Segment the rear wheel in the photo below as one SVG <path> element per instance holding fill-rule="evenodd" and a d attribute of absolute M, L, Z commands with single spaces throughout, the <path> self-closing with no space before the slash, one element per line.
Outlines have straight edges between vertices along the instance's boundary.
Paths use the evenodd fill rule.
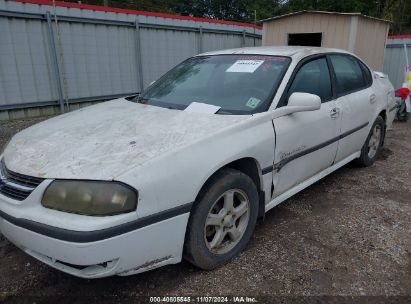
<path fill-rule="evenodd" d="M 385 129 L 385 123 L 382 117 L 378 116 L 373 125 L 361 151 L 361 156 L 357 159 L 357 163 L 364 166 L 369 166 L 373 164 L 378 157 L 381 151 L 384 137 Z"/>
<path fill-rule="evenodd" d="M 258 194 L 257 189 L 250 177 L 239 171 L 231 169 L 223 169 L 214 176 L 211 179 L 200 193 L 191 213 L 187 231 L 185 246 L 185 258 L 197 267 L 208 270 L 213 269 L 227 262 L 240 253 L 246 246 L 254 230 L 258 214 Z"/>

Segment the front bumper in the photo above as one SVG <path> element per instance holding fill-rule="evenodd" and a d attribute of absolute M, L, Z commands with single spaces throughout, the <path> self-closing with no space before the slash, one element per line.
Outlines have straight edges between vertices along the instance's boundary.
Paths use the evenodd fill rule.
<path fill-rule="evenodd" d="M 168 216 L 158 217 L 164 219 L 156 222 L 145 218 L 138 220 L 138 229 L 127 229 L 125 233 L 119 233 L 118 226 L 114 227 L 115 235 L 106 234 L 111 228 L 105 229 L 104 233 L 71 231 L 54 227 L 15 217 L 0 210 L 0 232 L 9 240 L 28 254 L 52 267 L 78 277 L 85 278 L 98 278 L 116 275 L 129 275 L 142 272 L 168 264 L 174 264 L 181 261 L 185 233 L 189 212 L 184 212 L 189 206 L 172 213 L 168 213 Z M 67 240 L 70 236 L 74 237 L 72 242 Z M 102 239 L 96 239 L 100 235 Z M 0 197 L 0 207 L 2 202 Z"/>

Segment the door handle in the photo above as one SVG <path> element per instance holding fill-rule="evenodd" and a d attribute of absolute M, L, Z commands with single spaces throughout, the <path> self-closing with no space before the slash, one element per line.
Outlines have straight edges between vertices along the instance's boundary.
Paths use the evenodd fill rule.
<path fill-rule="evenodd" d="M 373 94 L 371 95 L 369 100 L 371 104 L 374 104 L 377 100 L 377 98 L 375 94 Z"/>
<path fill-rule="evenodd" d="M 332 118 L 337 118 L 339 116 L 340 110 L 339 108 L 333 108 L 330 112 L 331 119 Z"/>

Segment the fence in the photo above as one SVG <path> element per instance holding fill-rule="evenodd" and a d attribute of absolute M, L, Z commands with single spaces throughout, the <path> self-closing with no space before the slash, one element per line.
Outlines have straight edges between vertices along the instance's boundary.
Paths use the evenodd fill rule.
<path fill-rule="evenodd" d="M 402 36 L 390 36 L 387 40 L 384 62 L 384 66 L 383 70 L 388 76 L 393 85 L 396 89 L 401 87 L 405 79 L 405 68 L 407 64 L 406 60 L 405 51 L 406 50 L 408 54 L 408 65 L 411 65 L 411 35 L 406 35 Z"/>
<path fill-rule="evenodd" d="M 204 19 L 107 8 L 72 3 L 58 2 L 58 6 L 54 8 L 48 0 L 28 0 L 10 1 L 0 0 L 0 112 L 5 110 L 53 105 L 60 105 L 62 111 L 66 104 L 108 99 L 138 92 L 173 66 L 185 59 L 196 54 L 213 50 L 257 45 L 261 45 L 261 30 L 251 25 Z"/>

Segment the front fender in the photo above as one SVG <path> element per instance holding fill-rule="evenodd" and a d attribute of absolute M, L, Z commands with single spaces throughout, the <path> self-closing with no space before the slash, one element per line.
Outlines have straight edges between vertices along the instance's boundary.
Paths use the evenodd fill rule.
<path fill-rule="evenodd" d="M 275 137 L 272 123 L 270 119 L 260 119 L 253 117 L 243 123 L 218 133 L 214 136 L 206 138 L 183 148 L 167 153 L 160 157 L 153 159 L 138 167 L 134 168 L 115 179 L 131 185 L 139 191 L 139 199 L 137 211 L 141 217 L 195 201 L 197 195 L 204 184 L 215 172 L 229 163 L 242 158 L 252 158 L 257 161 L 261 174 L 261 169 L 272 165 L 274 157 Z"/>

